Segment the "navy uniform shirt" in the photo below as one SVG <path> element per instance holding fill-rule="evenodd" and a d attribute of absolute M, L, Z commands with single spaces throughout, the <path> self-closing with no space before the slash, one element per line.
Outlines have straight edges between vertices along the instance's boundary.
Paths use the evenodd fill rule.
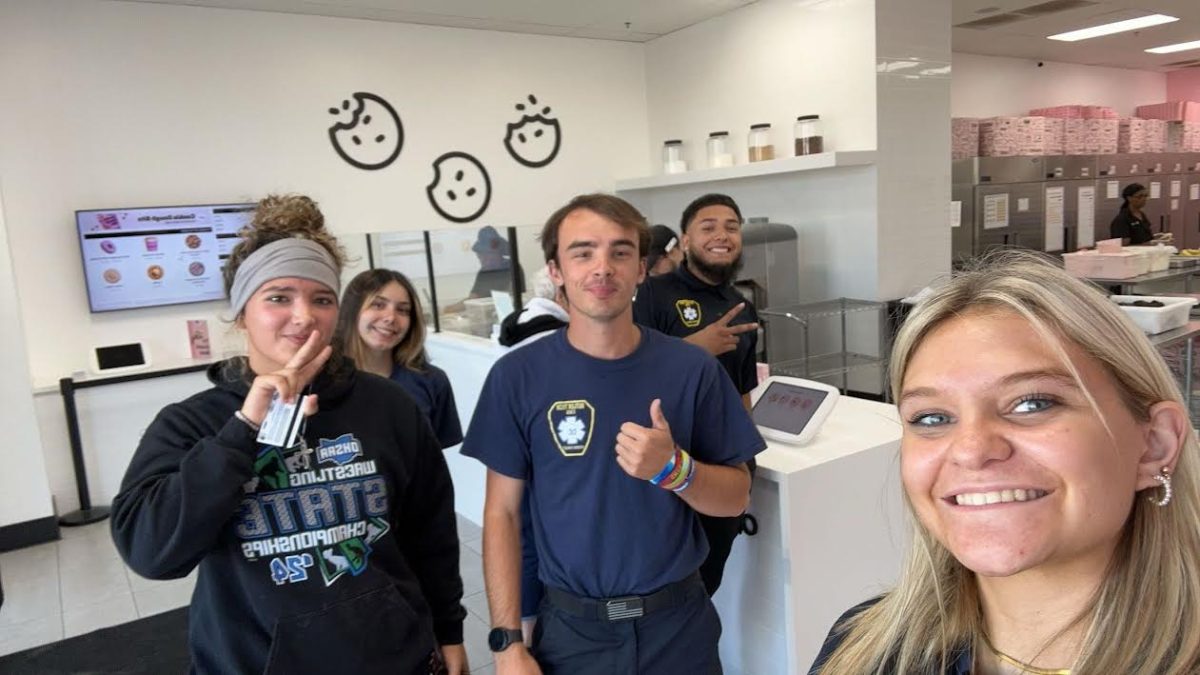
<path fill-rule="evenodd" d="M 638 289 L 634 305 L 634 321 L 671 336 L 686 338 L 718 320 L 737 304 L 745 302 L 747 307 L 731 321 L 730 325 L 759 322 L 754 306 L 729 284 L 713 286 L 692 275 L 685 262 L 672 273 L 648 278 Z M 715 357 L 732 379 L 739 394 L 750 393 L 758 384 L 756 367 L 757 331 L 748 331 L 739 335 L 738 348 Z"/>
<path fill-rule="evenodd" d="M 452 388 L 445 371 L 427 363 L 425 372 L 418 372 L 400 365 L 394 366 L 390 379 L 399 383 L 414 400 L 429 421 L 442 448 L 448 448 L 461 442 L 463 437 Z"/>
<path fill-rule="evenodd" d="M 581 596 L 600 598 L 646 594 L 695 572 L 707 556 L 708 546 L 693 509 L 674 493 L 627 474 L 616 462 L 615 440 L 622 424 L 629 422 L 650 427 L 650 403 L 658 397 L 676 443 L 705 464 L 742 465 L 766 446 L 719 365 L 701 349 L 643 327 L 639 346 L 627 357 L 607 361 L 589 356 L 570 346 L 564 329 L 500 358 L 488 374 L 461 452 L 482 461 L 491 471 L 526 481 L 532 512 L 532 526 L 542 582 Z"/>

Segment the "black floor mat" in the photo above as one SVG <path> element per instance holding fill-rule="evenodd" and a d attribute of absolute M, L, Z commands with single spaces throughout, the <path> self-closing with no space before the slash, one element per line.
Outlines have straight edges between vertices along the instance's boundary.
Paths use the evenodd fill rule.
<path fill-rule="evenodd" d="M 166 675 L 186 673 L 189 663 L 187 643 L 188 608 L 181 608 L 31 649 L 0 657 L 0 673 L 49 675 L 82 674 L 86 673 Z"/>

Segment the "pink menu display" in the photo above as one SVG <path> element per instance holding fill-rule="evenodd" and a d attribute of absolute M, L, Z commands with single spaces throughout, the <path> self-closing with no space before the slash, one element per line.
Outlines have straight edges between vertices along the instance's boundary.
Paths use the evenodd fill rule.
<path fill-rule="evenodd" d="M 218 204 L 212 205 L 86 210 L 75 212 L 90 308 L 96 312 L 217 300 L 225 297 L 221 272 L 226 258 L 239 240 L 239 232 L 252 221 L 255 204 Z"/>
<path fill-rule="evenodd" d="M 211 353 L 207 321 L 203 320 L 187 320 L 187 329 L 192 359 L 206 359 L 211 357 Z"/>

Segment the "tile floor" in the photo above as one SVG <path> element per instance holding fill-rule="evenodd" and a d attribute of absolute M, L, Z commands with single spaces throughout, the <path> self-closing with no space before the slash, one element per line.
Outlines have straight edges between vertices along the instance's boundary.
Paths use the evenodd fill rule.
<path fill-rule="evenodd" d="M 148 581 L 127 568 L 117 553 L 109 535 L 108 521 L 79 528 L 62 528 L 59 541 L 0 554 L 0 574 L 3 580 L 5 599 L 0 611 L 0 656 L 188 605 L 195 581 L 195 572 L 187 578 L 168 581 Z M 464 626 L 464 638 L 473 674 L 493 675 L 492 655 L 486 644 L 488 617 L 481 558 L 481 529 L 459 516 L 464 603 L 469 612 Z"/>

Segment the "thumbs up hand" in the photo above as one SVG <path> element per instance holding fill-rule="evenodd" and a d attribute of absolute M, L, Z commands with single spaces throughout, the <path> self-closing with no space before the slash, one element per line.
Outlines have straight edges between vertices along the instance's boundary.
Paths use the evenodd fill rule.
<path fill-rule="evenodd" d="M 669 425 L 663 413 L 660 399 L 655 399 L 650 406 L 651 427 L 646 427 L 630 422 L 623 423 L 618 434 L 616 445 L 617 462 L 626 473 L 638 479 L 649 480 L 660 473 L 674 454 L 675 444 L 671 434 Z"/>

